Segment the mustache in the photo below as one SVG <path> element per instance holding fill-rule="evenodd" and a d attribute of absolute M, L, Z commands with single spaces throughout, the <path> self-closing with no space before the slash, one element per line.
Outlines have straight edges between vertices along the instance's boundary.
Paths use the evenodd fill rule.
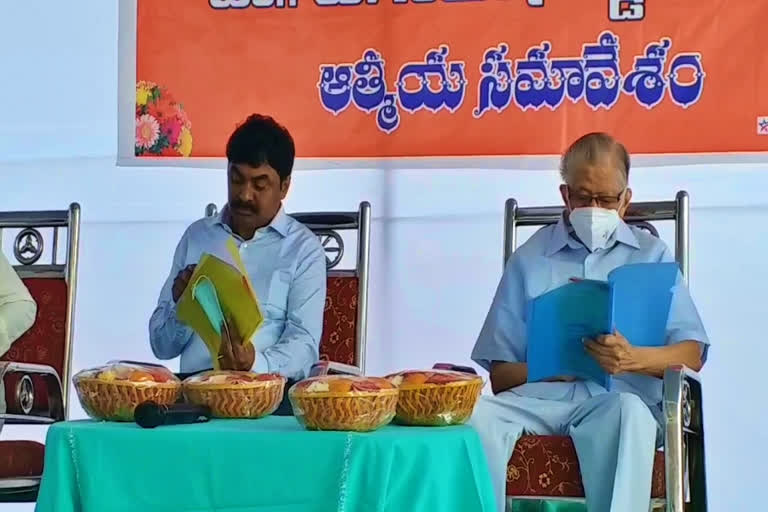
<path fill-rule="evenodd" d="M 259 207 L 253 203 L 249 203 L 244 201 L 230 201 L 229 205 L 231 209 L 244 210 L 250 211 L 255 214 L 259 213 Z"/>

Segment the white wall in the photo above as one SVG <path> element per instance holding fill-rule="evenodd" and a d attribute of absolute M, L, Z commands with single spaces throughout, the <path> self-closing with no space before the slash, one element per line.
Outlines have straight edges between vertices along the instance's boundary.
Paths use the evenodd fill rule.
<path fill-rule="evenodd" d="M 225 194 L 224 172 L 214 170 L 115 168 L 117 2 L 79 1 L 80 11 L 73 13 L 72 3 L 49 1 L 36 8 L 25 2 L 4 2 L 0 12 L 0 62 L 6 79 L 0 81 L 0 96 L 6 100 L 0 113 L 0 210 L 62 208 L 77 200 L 83 207 L 81 259 L 73 368 L 77 370 L 115 357 L 151 360 L 145 325 L 167 272 L 175 243 L 187 224 L 201 215 L 206 202 L 221 202 Z M 355 209 L 361 199 L 372 202 L 374 217 L 370 292 L 369 371 L 375 374 L 403 368 L 429 366 L 436 360 L 466 362 L 500 274 L 503 200 L 512 195 L 525 205 L 557 203 L 557 176 L 554 172 L 502 170 L 375 170 L 299 171 L 287 202 L 287 210 Z M 679 188 L 688 189 L 692 198 L 692 290 L 714 344 L 705 373 L 709 484 L 711 511 L 739 510 L 761 499 L 762 472 L 758 468 L 768 444 L 761 380 L 768 354 L 762 322 L 765 312 L 768 205 L 768 166 L 749 164 L 636 169 L 631 179 L 637 200 L 670 199 Z M 5 427 L 2 438 L 43 437 L 44 431 Z M 74 403 L 72 417 L 84 417 L 81 409 Z"/>

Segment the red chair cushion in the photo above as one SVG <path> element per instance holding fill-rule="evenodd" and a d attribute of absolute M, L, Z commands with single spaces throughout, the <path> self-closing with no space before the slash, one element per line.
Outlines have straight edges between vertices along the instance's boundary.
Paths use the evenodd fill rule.
<path fill-rule="evenodd" d="M 355 365 L 356 339 L 356 331 L 359 281 L 357 276 L 329 276 L 327 282 L 327 293 L 325 307 L 323 332 L 320 347 L 320 359 L 351 365 Z"/>
<path fill-rule="evenodd" d="M 65 339 L 65 329 L 67 314 L 68 287 L 63 278 L 26 278 L 24 282 L 37 304 L 37 316 L 33 327 L 12 344 L 10 349 L 0 360 L 50 365 L 63 378 Z"/>
<path fill-rule="evenodd" d="M 0 441 L 0 479 L 7 478 L 39 477 L 43 474 L 44 451 L 44 445 L 31 441 Z"/>
<path fill-rule="evenodd" d="M 570 436 L 523 436 L 518 440 L 509 463 L 507 473 L 507 496 L 516 496 L 584 497 L 584 491 L 581 480 L 579 464 L 574 446 Z M 651 498 L 662 498 L 666 495 L 664 453 L 657 451 L 654 462 L 651 494 Z"/>

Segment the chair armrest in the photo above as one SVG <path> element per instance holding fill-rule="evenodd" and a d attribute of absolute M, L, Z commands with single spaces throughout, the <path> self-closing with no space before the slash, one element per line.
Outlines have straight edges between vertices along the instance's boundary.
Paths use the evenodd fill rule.
<path fill-rule="evenodd" d="M 0 362 L 0 380 L 7 403 L 7 413 L 0 414 L 0 420 L 10 424 L 46 424 L 65 420 L 64 413 L 62 384 L 58 374 L 51 366 L 17 362 Z M 47 407 L 35 407 L 35 396 L 45 392 Z M 43 379 L 45 383 L 45 390 L 39 389 L 36 383 Z"/>
<path fill-rule="evenodd" d="M 471 367 L 452 364 L 453 363 L 436 363 L 433 367 L 433 369 L 446 370 L 454 371 L 476 375 L 478 374 L 475 369 Z"/>
<path fill-rule="evenodd" d="M 309 376 L 310 377 L 339 374 L 337 375 L 351 375 L 358 376 L 362 375 L 360 368 L 342 363 L 325 361 L 319 361 L 312 365 Z"/>
<path fill-rule="evenodd" d="M 704 445 L 704 433 L 701 378 L 698 373 L 682 365 L 674 365 L 665 370 L 663 381 L 663 412 L 665 436 L 664 442 L 666 474 L 667 500 L 671 506 L 670 510 L 683 510 L 689 484 L 691 500 L 706 500 L 706 487 Z M 691 509 L 698 510 L 699 501 Z"/>

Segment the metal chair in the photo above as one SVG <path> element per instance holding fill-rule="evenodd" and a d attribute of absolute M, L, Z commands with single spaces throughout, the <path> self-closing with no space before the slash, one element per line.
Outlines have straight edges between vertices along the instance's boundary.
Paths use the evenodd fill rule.
<path fill-rule="evenodd" d="M 665 438 L 663 451 L 658 451 L 654 467 L 652 494 L 654 507 L 665 507 L 667 512 L 702 511 L 707 510 L 704 440 L 701 381 L 698 374 L 683 366 L 667 368 L 663 378 L 663 410 Z M 576 453 L 570 438 L 566 436 L 523 436 L 518 442 L 511 458 L 508 471 L 507 490 L 508 500 L 583 501 L 584 494 Z M 658 233 L 651 221 L 675 221 L 675 258 L 687 283 L 689 276 L 689 195 L 681 190 L 673 201 L 631 203 L 624 221 L 647 230 L 657 237 Z M 513 198 L 506 202 L 504 228 L 504 264 L 517 247 L 517 227 L 522 226 L 545 226 L 557 223 L 563 212 L 563 207 L 543 207 L 521 208 Z M 545 467 L 552 469 L 552 474 L 539 472 Z"/>
<path fill-rule="evenodd" d="M 322 338 L 320 344 L 320 362 L 313 367 L 311 375 L 331 373 L 362 374 L 365 370 L 366 337 L 367 329 L 367 296 L 369 276 L 371 207 L 367 202 L 361 202 L 358 211 L 296 213 L 290 215 L 310 229 L 317 235 L 326 252 L 327 270 L 327 290 Z M 357 231 L 357 251 L 354 268 L 338 269 L 346 249 L 340 231 Z M 205 208 L 206 216 L 217 215 L 217 206 L 211 203 Z"/>
<path fill-rule="evenodd" d="M 44 425 L 64 420 L 67 415 L 77 276 L 79 242 L 80 206 L 73 203 L 68 210 L 56 211 L 0 212 L 0 242 L 5 229 L 19 230 L 15 237 L 13 250 L 16 270 L 37 303 L 37 316 L 31 329 L 13 343 L 9 350 L 0 360 L 0 380 L 3 384 L 8 411 L 0 416 L 0 423 L 17 424 Z M 0 441 L 0 502 L 35 502 L 43 467 L 44 445 L 31 441 Z M 44 240 L 41 230 L 52 228 L 51 263 L 38 263 L 43 254 Z M 66 254 L 64 262 L 58 262 L 59 231 L 66 227 Z"/>

